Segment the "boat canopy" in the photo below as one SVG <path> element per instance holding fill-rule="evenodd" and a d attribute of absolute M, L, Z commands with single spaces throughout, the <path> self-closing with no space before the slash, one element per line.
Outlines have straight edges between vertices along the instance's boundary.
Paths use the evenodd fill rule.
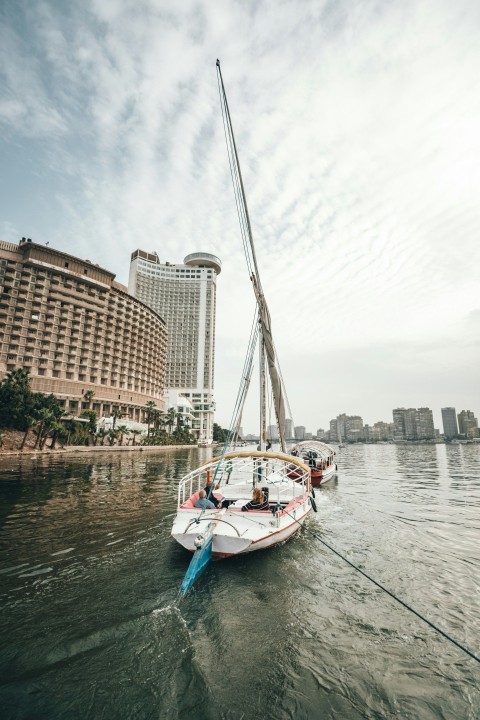
<path fill-rule="evenodd" d="M 314 440 L 307 440 L 295 444 L 290 450 L 290 454 L 298 453 L 299 456 L 304 457 L 308 456 L 309 453 L 316 453 L 316 455 L 310 455 L 310 457 L 315 457 L 319 459 L 326 459 L 336 454 L 334 448 L 323 442 Z"/>

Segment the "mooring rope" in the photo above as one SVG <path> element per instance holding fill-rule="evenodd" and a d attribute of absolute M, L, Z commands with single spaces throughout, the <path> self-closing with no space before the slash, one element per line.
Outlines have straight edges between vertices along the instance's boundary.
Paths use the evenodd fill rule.
<path fill-rule="evenodd" d="M 434 630 L 452 643 L 476 661 L 480 663 L 480 657 L 473 652 L 439 627 L 379 582 L 352 562 L 308 527 L 299 522 L 294 516 L 287 512 L 290 517 L 302 527 L 303 527 L 320 542 L 354 569 L 370 581 L 380 589 L 428 625 Z"/>

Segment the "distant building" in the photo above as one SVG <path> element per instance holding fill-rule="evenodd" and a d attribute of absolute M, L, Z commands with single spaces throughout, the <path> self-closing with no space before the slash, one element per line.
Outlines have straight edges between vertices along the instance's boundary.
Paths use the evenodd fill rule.
<path fill-rule="evenodd" d="M 456 411 L 454 407 L 441 408 L 443 426 L 444 436 L 448 439 L 456 437 L 459 434 L 457 420 Z"/>
<path fill-rule="evenodd" d="M 433 418 L 433 412 L 428 408 L 419 408 L 415 414 L 415 431 L 417 440 L 430 440 L 435 438 L 435 434 Z"/>
<path fill-rule="evenodd" d="M 349 442 L 356 442 L 364 440 L 364 432 L 363 419 L 359 416 L 347 416 L 345 422 L 345 434 L 344 439 Z"/>
<path fill-rule="evenodd" d="M 339 440 L 338 435 L 338 429 L 337 420 L 335 419 L 331 419 L 329 425 L 329 440 L 332 441 L 337 441 Z"/>
<path fill-rule="evenodd" d="M 364 427 L 362 418 L 359 416 L 348 416 L 344 413 L 339 415 L 338 415 L 336 419 L 330 421 L 329 438 L 330 441 L 343 442 L 341 441 L 356 442 L 365 439 Z"/>
<path fill-rule="evenodd" d="M 387 423 L 382 421 L 378 421 L 372 426 L 365 426 L 366 432 L 365 430 L 366 439 L 367 439 L 373 442 L 389 441 L 394 439 L 394 423 Z"/>
<path fill-rule="evenodd" d="M 433 440 L 435 436 L 432 411 L 428 408 L 421 408 L 417 409 L 413 408 L 398 408 L 393 410 L 394 437 L 395 441 L 410 440 Z"/>
<path fill-rule="evenodd" d="M 311 440 L 313 436 L 311 432 L 305 432 L 304 439 L 307 440 Z"/>
<path fill-rule="evenodd" d="M 213 437 L 215 324 L 216 310 L 216 280 L 221 271 L 221 262 L 216 256 L 206 253 L 194 253 L 187 256 L 182 264 L 161 263 L 157 254 L 137 249 L 131 257 L 129 292 L 164 317 L 168 330 L 166 385 L 167 389 L 174 389 L 193 402 L 195 416 L 193 430 L 199 439 L 211 441 Z"/>
<path fill-rule="evenodd" d="M 305 426 L 295 426 L 295 439 L 300 440 L 304 440 L 305 438 L 305 433 L 306 429 Z"/>
<path fill-rule="evenodd" d="M 458 415 L 458 425 L 459 433 L 465 436 L 466 438 L 471 439 L 479 437 L 478 421 L 473 412 L 466 410 L 462 410 Z"/>
<path fill-rule="evenodd" d="M 277 425 L 271 425 L 267 426 L 267 438 L 273 441 L 275 441 L 279 439 L 279 433 Z"/>
<path fill-rule="evenodd" d="M 411 440 L 416 440 L 415 423 L 415 418 L 416 410 L 413 408 L 397 408 L 392 411 L 393 415 L 394 433 L 394 441 Z"/>
<path fill-rule="evenodd" d="M 194 409 L 191 401 L 180 393 L 175 389 L 167 389 L 165 393 L 166 410 L 174 409 L 176 415 L 175 420 L 177 425 L 184 427 L 192 428 L 194 421 Z"/>
<path fill-rule="evenodd" d="M 317 428 L 316 436 L 318 440 L 325 440 L 326 436 L 326 432 L 324 429 L 320 428 L 318 430 Z"/>
<path fill-rule="evenodd" d="M 294 439 L 295 435 L 294 432 L 294 428 L 292 419 L 286 417 L 285 422 L 285 438 L 288 439 Z"/>

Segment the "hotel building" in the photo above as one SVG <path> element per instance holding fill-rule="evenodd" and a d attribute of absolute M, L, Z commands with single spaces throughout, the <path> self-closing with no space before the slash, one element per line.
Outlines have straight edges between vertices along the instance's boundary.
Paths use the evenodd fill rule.
<path fill-rule="evenodd" d="M 18 245 L 0 241 L 0 381 L 9 371 L 24 367 L 30 371 L 32 390 L 48 394 L 53 393 L 68 411 L 76 415 L 88 408 L 95 410 L 98 416 L 110 416 L 115 408 L 124 418 L 144 422 L 146 403 L 152 399 L 160 410 L 164 410 L 164 396 L 167 338 L 166 323 L 156 312 L 128 294 L 127 288 L 116 282 L 114 274 L 92 263 L 23 238 Z M 95 394 L 87 400 L 83 398 L 89 390 Z"/>
<path fill-rule="evenodd" d="M 131 295 L 137 298 L 157 312 L 165 319 L 168 331 L 166 386 L 169 390 L 175 390 L 192 402 L 194 418 L 192 430 L 200 441 L 211 442 L 213 437 L 215 321 L 216 309 L 216 280 L 221 271 L 221 262 L 216 256 L 205 253 L 194 253 L 187 256 L 182 264 L 161 263 L 157 254 L 138 250 L 132 253 L 128 289 Z"/>

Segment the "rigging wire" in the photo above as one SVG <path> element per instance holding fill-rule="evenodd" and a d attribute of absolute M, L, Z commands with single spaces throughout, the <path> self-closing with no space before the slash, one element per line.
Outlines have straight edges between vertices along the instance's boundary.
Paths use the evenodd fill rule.
<path fill-rule="evenodd" d="M 234 141 L 232 138 L 233 132 L 228 123 L 226 100 L 225 92 L 219 71 L 217 71 L 217 77 L 222 115 L 223 126 L 231 177 L 234 190 L 234 194 L 240 228 L 246 261 L 250 277 L 254 271 L 249 249 L 249 225 L 248 212 L 245 208 L 245 202 L 242 193 L 241 176 L 239 179 L 239 174 L 235 160 L 235 154 L 232 145 Z"/>
<path fill-rule="evenodd" d="M 217 74 L 220 96 L 222 107 L 222 116 L 225 130 L 230 142 L 230 148 L 227 143 L 227 148 L 232 157 L 232 161 L 235 171 L 236 180 L 243 217 L 249 242 L 249 248 L 258 287 L 263 295 L 256 257 L 250 220 L 241 171 L 232 124 L 229 108 L 220 67 L 220 61 L 217 59 L 216 65 L 217 69 Z"/>
<path fill-rule="evenodd" d="M 261 297 L 263 297 L 263 291 L 259 274 L 250 220 L 241 171 L 229 108 L 220 67 L 220 63 L 217 59 L 217 80 L 221 107 L 224 132 L 235 199 L 245 255 L 250 276 L 255 279 Z M 278 360 L 278 355 L 272 339 L 272 343 L 281 384 L 281 393 L 285 397 L 290 419 L 293 421 L 291 409 Z M 281 437 L 284 429 L 280 433 Z"/>
<path fill-rule="evenodd" d="M 480 657 L 443 630 L 438 626 L 416 610 L 398 596 L 352 562 L 346 557 L 323 539 L 316 533 L 298 521 L 294 516 L 287 512 L 290 517 L 302 527 L 303 527 L 316 539 L 345 562 L 397 602 L 411 612 L 428 625 L 434 630 L 475 660 L 480 663 Z"/>

